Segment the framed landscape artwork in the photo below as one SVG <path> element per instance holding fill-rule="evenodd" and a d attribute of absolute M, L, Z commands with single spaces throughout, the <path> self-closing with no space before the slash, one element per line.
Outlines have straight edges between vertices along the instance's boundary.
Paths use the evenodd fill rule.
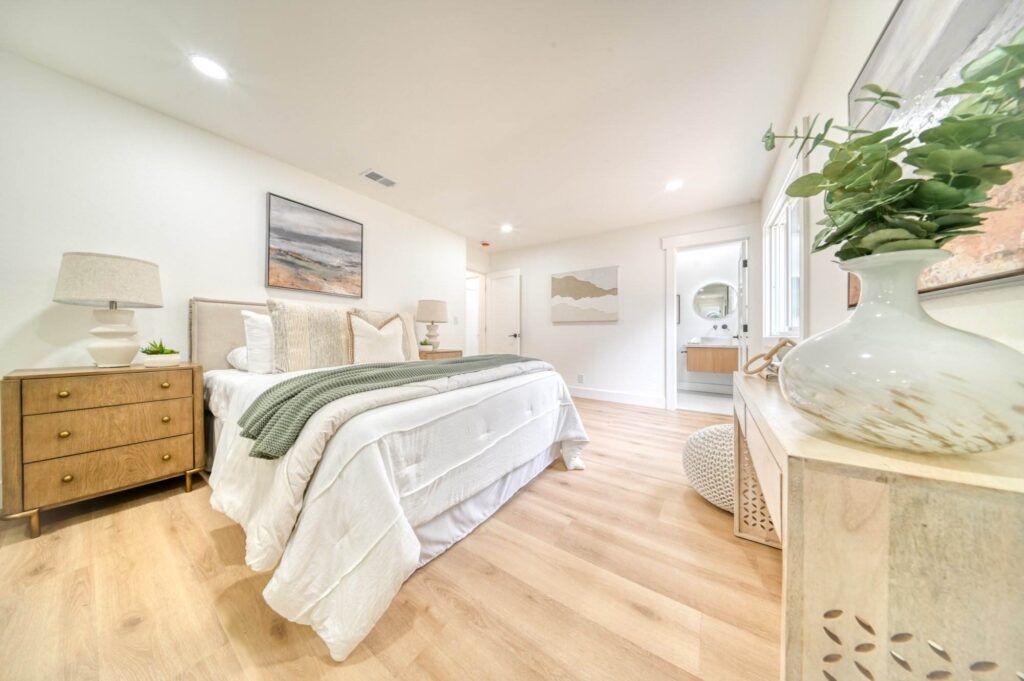
<path fill-rule="evenodd" d="M 271 287 L 311 291 L 350 297 L 362 297 L 363 279 L 363 225 L 359 223 L 268 192 L 268 223 L 267 286 Z"/>
<path fill-rule="evenodd" d="M 1024 26 L 1024 4 L 1016 0 L 901 0 L 850 92 L 848 100 L 850 121 L 855 122 L 863 115 L 866 104 L 855 101 L 865 84 L 874 83 L 901 94 L 907 99 L 899 110 L 876 109 L 863 126 L 875 129 L 892 126 L 915 132 L 937 123 L 956 103 L 957 97 L 935 98 L 933 92 L 959 83 L 959 73 L 966 64 L 995 46 L 1004 43 Z M 961 237 L 944 245 L 954 256 L 924 271 L 919 281 L 920 293 L 946 291 L 970 285 L 1024 279 L 1024 167 L 1023 163 L 1010 168 L 1015 176 L 1006 185 L 994 187 L 989 205 L 1003 209 L 990 214 L 982 227 L 984 234 Z M 859 299 L 859 280 L 851 274 L 848 279 L 848 307 L 855 307 Z"/>
<path fill-rule="evenodd" d="M 612 322 L 618 320 L 618 266 L 611 266 L 553 275 L 551 279 L 551 322 Z"/>

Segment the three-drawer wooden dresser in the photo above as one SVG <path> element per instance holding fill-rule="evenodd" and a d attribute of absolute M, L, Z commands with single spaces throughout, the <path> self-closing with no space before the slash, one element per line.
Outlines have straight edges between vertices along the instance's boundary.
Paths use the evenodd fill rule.
<path fill-rule="evenodd" d="M 39 511 L 184 474 L 186 491 L 191 490 L 191 476 L 204 467 L 202 370 L 199 365 L 183 364 L 175 367 L 149 368 L 140 366 L 106 369 L 96 367 L 20 370 L 3 377 L 0 415 L 2 419 L 3 509 L 4 519 L 28 517 L 31 537 L 39 535 Z"/>

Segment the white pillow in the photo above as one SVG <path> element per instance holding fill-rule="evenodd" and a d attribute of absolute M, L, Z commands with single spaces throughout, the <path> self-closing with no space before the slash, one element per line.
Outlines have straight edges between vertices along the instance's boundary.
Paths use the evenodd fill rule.
<path fill-rule="evenodd" d="M 235 348 L 228 353 L 226 359 L 230 366 L 241 371 L 248 371 L 248 367 L 247 348 L 243 346 L 241 347 Z"/>
<path fill-rule="evenodd" d="M 247 365 L 247 371 L 252 373 L 269 374 L 274 372 L 274 334 L 270 315 L 243 310 L 242 315 L 245 328 Z"/>
<path fill-rule="evenodd" d="M 356 315 L 349 313 L 349 321 L 352 329 L 353 353 L 353 363 L 400 362 L 406 361 L 403 344 L 404 338 L 404 325 L 402 321 L 397 315 L 379 328 Z"/>

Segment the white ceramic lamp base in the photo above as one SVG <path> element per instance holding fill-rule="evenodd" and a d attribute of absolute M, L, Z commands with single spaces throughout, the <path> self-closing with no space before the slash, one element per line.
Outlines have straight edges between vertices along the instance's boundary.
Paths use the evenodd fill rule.
<path fill-rule="evenodd" d="M 96 309 L 93 313 L 98 325 L 89 331 L 98 338 L 88 345 L 87 349 L 97 367 L 120 367 L 129 366 L 139 350 L 136 335 L 136 330 L 133 324 L 134 311 L 130 309 Z"/>
<path fill-rule="evenodd" d="M 439 341 L 438 324 L 434 323 L 427 324 L 427 330 L 426 339 L 431 345 L 434 351 L 438 350 L 440 343 Z"/>

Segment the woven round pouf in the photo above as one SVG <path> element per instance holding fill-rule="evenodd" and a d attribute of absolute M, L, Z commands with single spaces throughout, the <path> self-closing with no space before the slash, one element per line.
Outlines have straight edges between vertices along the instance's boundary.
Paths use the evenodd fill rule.
<path fill-rule="evenodd" d="M 685 445 L 682 457 L 683 467 L 692 487 L 706 500 L 724 510 L 733 512 L 735 472 L 734 445 L 734 426 L 729 423 L 702 428 L 690 436 Z"/>

